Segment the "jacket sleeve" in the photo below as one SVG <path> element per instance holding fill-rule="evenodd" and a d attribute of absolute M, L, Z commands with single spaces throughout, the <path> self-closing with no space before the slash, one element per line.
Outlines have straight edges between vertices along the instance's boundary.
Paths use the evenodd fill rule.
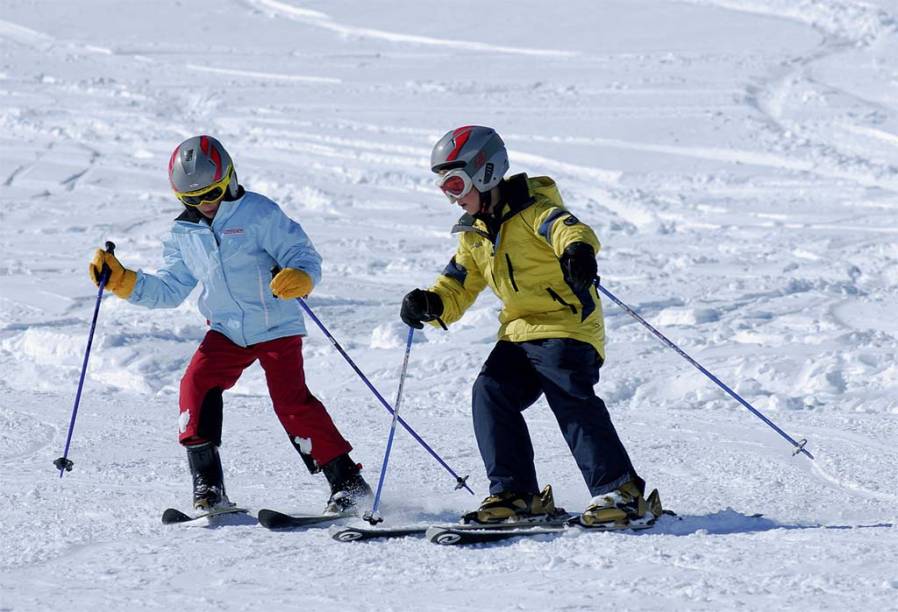
<path fill-rule="evenodd" d="M 460 239 L 458 250 L 430 290 L 438 294 L 442 300 L 444 309 L 441 318 L 447 325 L 457 321 L 474 302 L 479 294 L 486 287 L 486 282 L 482 274 L 463 239 Z M 432 320 L 431 325 L 438 326 L 438 322 Z"/>
<path fill-rule="evenodd" d="M 302 270 L 308 274 L 316 287 L 320 283 L 322 258 L 299 223 L 288 217 L 277 205 L 273 205 L 262 220 L 263 226 L 260 235 L 261 247 L 272 256 L 281 268 L 292 268 Z"/>
<path fill-rule="evenodd" d="M 534 232 L 552 248 L 556 256 L 560 258 L 568 246 L 576 242 L 583 242 L 593 247 L 595 254 L 599 252 L 601 245 L 593 230 L 587 225 L 583 223 L 567 209 L 551 205 L 546 205 L 538 208 L 533 223 Z"/>
<path fill-rule="evenodd" d="M 194 277 L 184 262 L 176 239 L 170 234 L 163 242 L 163 252 L 164 266 L 154 275 L 138 271 L 135 287 L 128 301 L 135 304 L 151 308 L 174 308 L 184 301 L 196 285 L 198 281 Z"/>

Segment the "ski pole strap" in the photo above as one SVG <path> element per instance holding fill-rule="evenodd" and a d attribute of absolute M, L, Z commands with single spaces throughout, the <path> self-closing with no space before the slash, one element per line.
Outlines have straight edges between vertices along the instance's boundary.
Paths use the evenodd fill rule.
<path fill-rule="evenodd" d="M 334 347 L 345 359 L 364 383 L 388 412 L 392 415 L 395 411 L 368 379 L 351 358 L 309 307 L 303 298 L 296 298 L 303 309 L 322 331 Z M 465 482 L 465 478 L 460 477 L 401 417 L 396 416 L 397 422 L 448 472 L 455 478 L 457 483 L 461 483 L 462 487 L 474 496 L 474 493 Z"/>
<path fill-rule="evenodd" d="M 764 422 L 792 445 L 795 449 L 793 456 L 801 453 L 814 460 L 814 456 L 805 448 L 808 440 L 796 441 L 768 418 L 681 349 L 644 319 L 635 311 L 600 284 L 600 278 L 596 277 L 594 281 L 595 287 L 636 320 L 644 326 L 663 343 L 676 352 L 752 413 Z"/>

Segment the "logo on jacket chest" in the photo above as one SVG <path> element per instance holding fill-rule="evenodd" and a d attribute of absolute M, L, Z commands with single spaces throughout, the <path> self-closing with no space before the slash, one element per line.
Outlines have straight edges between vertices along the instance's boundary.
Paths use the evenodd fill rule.
<path fill-rule="evenodd" d="M 222 231 L 222 235 L 231 237 L 240 236 L 244 235 L 245 233 L 243 228 L 227 228 Z"/>

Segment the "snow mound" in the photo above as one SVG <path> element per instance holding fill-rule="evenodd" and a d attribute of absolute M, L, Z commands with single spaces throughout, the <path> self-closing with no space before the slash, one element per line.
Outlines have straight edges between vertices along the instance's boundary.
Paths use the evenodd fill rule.
<path fill-rule="evenodd" d="M 706 308 L 668 308 L 661 311 L 655 318 L 655 322 L 661 326 L 690 326 L 718 321 L 720 316 L 717 310 Z"/>
<path fill-rule="evenodd" d="M 409 328 L 404 323 L 391 321 L 377 326 L 372 330 L 369 347 L 373 349 L 393 349 L 405 347 Z M 427 342 L 427 338 L 423 332 L 417 330 L 413 337 L 413 344 L 423 343 Z"/>

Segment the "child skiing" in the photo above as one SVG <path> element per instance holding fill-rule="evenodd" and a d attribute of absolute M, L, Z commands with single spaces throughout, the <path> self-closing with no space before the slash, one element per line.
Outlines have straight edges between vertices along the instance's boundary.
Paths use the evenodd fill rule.
<path fill-rule="evenodd" d="M 349 458 L 350 444 L 341 436 L 321 402 L 313 396 L 305 384 L 302 353 L 303 319 L 295 298 L 306 296 L 321 279 L 321 258 L 300 225 L 285 215 L 276 203 L 239 185 L 230 155 L 217 140 L 206 135 L 189 138 L 175 148 L 169 163 L 169 181 L 184 208 L 163 243 L 164 266 L 155 274 L 125 269 L 113 254 L 98 249 L 88 271 L 96 285 L 104 265 L 111 271 L 106 288 L 130 303 L 151 308 L 172 308 L 180 304 L 200 281 L 203 286 L 198 308 L 211 326 L 187 368 L 180 385 L 179 442 L 186 447 L 193 484 L 193 506 L 204 511 L 231 505 L 226 494 L 218 448 L 221 443 L 223 391 L 232 387 L 245 369 L 258 360 L 263 368 L 276 414 L 310 473 L 324 472 L 332 490 L 325 512 L 354 510 L 371 492 L 357 465 Z M 276 265 L 283 269 L 272 279 L 270 270 Z"/>
<path fill-rule="evenodd" d="M 438 184 L 447 197 L 465 211 L 452 233 L 459 233 L 459 247 L 430 290 L 415 289 L 404 296 L 400 317 L 408 325 L 421 329 L 423 322 L 449 324 L 459 319 L 487 284 L 503 302 L 497 343 L 474 383 L 472 404 L 475 434 L 490 483 L 490 494 L 476 511 L 466 514 L 464 520 L 483 523 L 538 519 L 556 513 L 550 486 L 539 491 L 534 464 L 534 452 L 522 412 L 544 393 L 593 497 L 580 519 L 584 525 L 620 524 L 662 513 L 657 492 L 645 500 L 645 483 L 636 472 L 601 399 L 593 393 L 604 358 L 604 327 L 601 303 L 594 284 L 597 272 L 595 256 L 601 246 L 592 230 L 565 208 L 553 179 L 519 174 L 504 179 L 510 165 L 505 145 L 493 128 L 467 125 L 447 133 L 436 143 L 431 156 L 431 169 L 439 175 Z"/>

